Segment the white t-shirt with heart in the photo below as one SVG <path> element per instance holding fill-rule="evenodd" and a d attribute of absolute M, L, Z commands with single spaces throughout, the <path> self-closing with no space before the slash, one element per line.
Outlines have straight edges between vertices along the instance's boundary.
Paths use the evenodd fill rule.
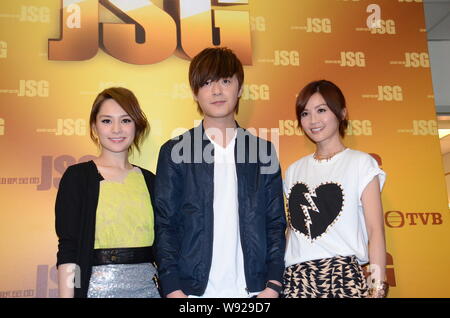
<path fill-rule="evenodd" d="M 284 184 L 284 190 L 287 198 L 288 210 L 289 232 L 286 249 L 285 258 L 286 267 L 311 260 L 341 256 L 355 255 L 361 265 L 368 262 L 368 237 L 361 198 L 363 190 L 378 175 L 381 192 L 387 175 L 380 169 L 376 160 L 369 154 L 347 148 L 333 157 L 328 161 L 324 160 L 320 161 L 314 159 L 312 154 L 304 157 L 295 162 L 287 169 Z"/>

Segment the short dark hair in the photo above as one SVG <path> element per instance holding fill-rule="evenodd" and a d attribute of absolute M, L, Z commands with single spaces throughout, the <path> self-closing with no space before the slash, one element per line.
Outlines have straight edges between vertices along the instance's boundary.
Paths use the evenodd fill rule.
<path fill-rule="evenodd" d="M 233 51 L 225 47 L 215 47 L 213 48 L 207 48 L 203 50 L 192 59 L 189 69 L 189 81 L 192 92 L 197 95 L 200 88 L 209 80 L 216 81 L 223 78 L 228 78 L 236 75 L 240 90 L 244 80 L 244 73 L 242 64 Z M 239 98 L 235 108 L 235 113 L 238 114 L 239 104 Z M 198 110 L 202 115 L 202 110 L 198 104 Z"/>
<path fill-rule="evenodd" d="M 148 135 L 150 128 L 150 126 L 146 117 L 140 106 L 136 97 L 132 91 L 122 87 L 112 87 L 104 90 L 98 94 L 94 102 L 91 110 L 89 124 L 90 122 L 90 135 L 92 140 L 98 145 L 98 140 L 93 131 L 92 127 L 96 122 L 96 118 L 104 101 L 111 99 L 115 100 L 133 120 L 135 124 L 135 136 L 133 141 L 133 145 L 140 153 L 140 149 L 139 147 L 143 140 Z"/>
<path fill-rule="evenodd" d="M 314 81 L 306 85 L 300 92 L 297 98 L 296 103 L 296 115 L 300 128 L 301 126 L 301 114 L 312 95 L 318 93 L 322 96 L 325 101 L 327 105 L 337 118 L 339 123 L 339 132 L 342 138 L 345 136 L 345 132 L 348 126 L 348 112 L 346 112 L 346 116 L 343 119 L 342 115 L 342 111 L 346 108 L 346 101 L 344 96 L 341 90 L 337 85 L 332 82 L 325 80 L 320 80 L 318 81 Z"/>

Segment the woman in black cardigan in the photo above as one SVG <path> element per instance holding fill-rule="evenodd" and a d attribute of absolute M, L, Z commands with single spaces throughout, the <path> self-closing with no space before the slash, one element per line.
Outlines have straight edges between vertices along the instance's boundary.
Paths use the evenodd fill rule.
<path fill-rule="evenodd" d="M 130 153 L 135 147 L 139 152 L 139 146 L 149 131 L 149 124 L 134 94 L 125 88 L 109 88 L 100 93 L 95 100 L 90 115 L 91 137 L 100 147 L 101 151 L 99 157 L 91 161 L 68 167 L 61 180 L 55 204 L 56 220 L 56 232 L 59 238 L 57 262 L 60 297 L 160 297 L 154 281 L 156 276 L 152 247 L 154 238 L 152 199 L 154 176 L 150 171 L 131 164 L 128 159 Z"/>

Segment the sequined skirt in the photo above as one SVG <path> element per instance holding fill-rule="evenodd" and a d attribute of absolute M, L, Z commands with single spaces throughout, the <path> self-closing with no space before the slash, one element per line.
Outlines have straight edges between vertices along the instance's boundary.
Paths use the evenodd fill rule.
<path fill-rule="evenodd" d="M 158 290 L 153 280 L 153 276 L 157 273 L 155 267 L 150 263 L 142 263 L 138 264 L 118 264 L 93 266 L 88 291 L 87 298 L 160 298 Z"/>

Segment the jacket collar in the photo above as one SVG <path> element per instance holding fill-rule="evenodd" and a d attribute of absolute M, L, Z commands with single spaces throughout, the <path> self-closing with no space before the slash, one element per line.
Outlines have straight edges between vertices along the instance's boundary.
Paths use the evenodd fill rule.
<path fill-rule="evenodd" d="M 236 130 L 237 128 L 235 147 L 234 145 L 235 161 L 236 164 L 249 162 L 250 158 L 249 149 L 250 146 L 249 135 L 252 135 L 247 130 L 241 127 L 236 120 Z M 195 149 L 195 143 L 198 143 L 199 141 L 194 142 L 194 139 L 202 137 L 202 153 L 201 151 L 202 159 L 205 152 L 206 154 L 211 153 L 214 157 L 214 151 L 213 146 L 208 137 L 205 130 L 204 125 L 202 120 L 200 124 L 193 129 L 193 135 L 192 142 L 193 140 L 192 149 Z M 192 158 L 201 155 L 197 152 L 193 151 L 192 154 Z M 240 150 L 240 153 L 237 151 Z M 201 161 L 204 162 L 204 160 Z"/>
<path fill-rule="evenodd" d="M 194 127 L 194 136 L 202 136 L 203 145 L 203 149 L 211 142 L 206 134 L 206 132 L 204 126 L 204 120 L 202 120 L 198 126 Z M 240 127 L 239 123 L 235 120 L 237 132 L 237 136 L 238 138 L 240 134 L 241 135 L 246 131 L 244 128 Z"/>

